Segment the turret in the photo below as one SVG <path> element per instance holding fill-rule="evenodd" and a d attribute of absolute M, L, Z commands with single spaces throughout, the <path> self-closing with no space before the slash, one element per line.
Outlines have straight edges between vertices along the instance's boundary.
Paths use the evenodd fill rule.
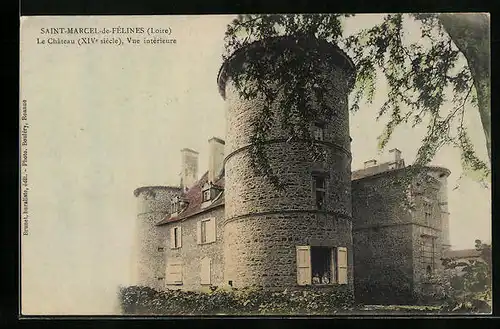
<path fill-rule="evenodd" d="M 264 45 L 258 42 L 240 50 L 227 60 L 220 72 L 218 82 L 220 91 L 227 104 L 227 125 L 225 170 L 225 216 L 224 237 L 225 281 L 235 287 L 250 286 L 261 286 L 265 288 L 307 286 L 320 281 L 352 287 L 351 187 L 351 161 L 349 127 L 348 94 L 352 86 L 353 65 L 350 59 L 335 45 L 317 39 L 299 40 L 289 37 L 278 37 Z M 287 172 L 280 178 L 288 186 L 285 191 L 276 190 L 270 181 L 256 174 L 251 164 L 249 149 L 252 122 L 252 118 L 259 114 L 262 104 L 258 99 L 248 99 L 239 96 L 227 67 L 245 67 L 246 52 L 257 51 L 266 56 L 275 52 L 279 55 L 284 48 L 300 51 L 300 47 L 315 47 L 324 57 L 324 84 L 329 89 L 327 101 L 335 108 L 334 118 L 328 118 L 317 124 L 310 124 L 316 143 L 326 151 L 326 161 L 315 161 L 311 156 L 305 140 L 289 140 L 288 130 L 283 129 L 277 120 L 273 121 L 269 137 L 266 143 L 266 152 L 272 168 L 277 172 Z M 280 115 L 280 108 L 274 107 L 276 116 Z M 346 77 L 334 80 L 334 76 Z"/>
<path fill-rule="evenodd" d="M 134 257 L 135 277 L 135 284 L 158 288 L 163 287 L 165 274 L 165 262 L 163 250 L 165 246 L 165 234 L 156 224 L 164 218 L 170 210 L 171 200 L 180 193 L 180 187 L 158 186 L 147 186 L 138 188 L 134 191 L 134 195 L 137 199 L 137 213 L 135 229 L 135 253 Z"/>

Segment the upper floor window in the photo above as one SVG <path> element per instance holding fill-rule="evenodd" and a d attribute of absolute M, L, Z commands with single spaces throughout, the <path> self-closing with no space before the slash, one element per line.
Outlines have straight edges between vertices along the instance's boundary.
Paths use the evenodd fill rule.
<path fill-rule="evenodd" d="M 216 241 L 216 230 L 215 219 L 213 218 L 207 218 L 209 219 L 205 219 L 198 221 L 197 226 L 197 240 L 198 244 L 204 244 L 214 242 Z"/>
<path fill-rule="evenodd" d="M 172 249 L 180 248 L 182 245 L 181 227 L 179 226 L 177 227 L 172 227 L 170 233 L 170 244 Z"/>
<path fill-rule="evenodd" d="M 323 176 L 319 175 L 317 176 L 313 176 L 313 187 L 316 206 L 317 210 L 321 210 L 325 209 L 326 187 L 326 178 Z"/>
<path fill-rule="evenodd" d="M 315 140 L 322 141 L 324 141 L 325 129 L 325 124 L 320 122 L 318 122 L 314 124 L 313 136 Z"/>
<path fill-rule="evenodd" d="M 171 214 L 175 214 L 179 212 L 179 203 L 180 205 L 179 199 L 178 197 L 174 197 L 171 203 Z"/>
<path fill-rule="evenodd" d="M 210 190 L 207 190 L 203 191 L 203 200 L 202 200 L 203 202 L 211 200 L 210 199 Z"/>
<path fill-rule="evenodd" d="M 430 202 L 426 201 L 424 203 L 424 220 L 426 225 L 431 226 L 432 220 L 432 205 Z"/>

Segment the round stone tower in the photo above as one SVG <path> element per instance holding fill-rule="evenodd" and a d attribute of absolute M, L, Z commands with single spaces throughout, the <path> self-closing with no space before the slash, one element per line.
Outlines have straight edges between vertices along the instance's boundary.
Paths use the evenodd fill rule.
<path fill-rule="evenodd" d="M 234 287 L 257 286 L 273 289 L 301 285 L 299 275 L 299 249 L 309 250 L 309 266 L 313 261 L 312 248 L 330 250 L 333 257 L 338 250 L 348 250 L 345 258 L 345 283 L 352 287 L 353 279 L 352 261 L 353 257 L 351 210 L 351 161 L 349 127 L 348 95 L 353 86 L 355 68 L 351 60 L 335 45 L 315 38 L 298 40 L 291 37 L 276 37 L 264 47 L 261 42 L 255 42 L 237 51 L 223 64 L 218 77 L 219 90 L 226 103 L 226 121 L 225 196 L 224 245 L 225 283 Z M 248 100 L 241 97 L 232 80 L 229 68 L 244 69 L 247 52 L 257 51 L 263 56 L 282 53 L 283 46 L 298 49 L 302 47 L 317 47 L 325 65 L 323 84 L 329 90 L 327 102 L 335 108 L 334 115 L 321 122 L 322 138 L 317 142 L 326 153 L 325 161 L 314 161 L 307 146 L 312 140 L 290 139 L 287 133 L 275 119 L 265 146 L 270 165 L 275 173 L 281 173 L 280 178 L 287 186 L 284 191 L 277 190 L 266 178 L 256 175 L 250 161 L 249 147 L 253 118 L 257 115 L 262 103 L 259 98 Z M 306 272 L 306 283 L 313 274 L 310 267 Z M 275 115 L 280 116 L 280 108 L 274 108 Z M 342 75 L 343 79 L 331 79 Z"/>
<path fill-rule="evenodd" d="M 134 192 L 134 196 L 137 197 L 137 214 L 135 226 L 135 233 L 134 256 L 133 263 L 135 275 L 134 279 L 135 284 L 157 288 L 163 287 L 165 274 L 165 261 L 164 257 L 165 253 L 160 249 L 166 247 L 165 240 L 166 235 L 156 224 L 161 221 L 170 210 L 171 201 L 173 197 L 180 194 L 180 187 L 156 186 L 138 187 Z"/>

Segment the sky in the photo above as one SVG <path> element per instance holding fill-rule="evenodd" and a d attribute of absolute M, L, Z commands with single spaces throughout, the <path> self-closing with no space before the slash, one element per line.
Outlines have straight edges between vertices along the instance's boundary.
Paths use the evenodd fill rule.
<path fill-rule="evenodd" d="M 22 314 L 64 314 L 77 315 L 108 314 L 117 312 L 116 296 L 117 286 L 131 284 L 131 261 L 136 205 L 133 190 L 139 186 L 154 185 L 178 185 L 180 169 L 180 149 L 187 147 L 199 151 L 200 176 L 208 166 L 208 139 L 214 136 L 225 138 L 225 105 L 218 92 L 216 77 L 222 61 L 223 35 L 233 16 L 184 16 L 114 17 L 31 17 L 21 19 L 21 98 L 27 100 L 28 126 L 29 235 L 22 236 Z M 447 146 L 436 157 L 433 164 L 445 166 L 452 171 L 449 182 L 450 237 L 453 248 L 473 248 L 475 238 L 491 241 L 491 191 L 469 178 L 458 179 L 462 173 L 459 151 Z M 54 44 L 37 44 L 37 38 L 48 38 L 39 29 L 51 27 L 133 27 L 170 28 L 177 44 L 108 45 L 102 44 L 81 46 Z M 376 138 L 382 131 L 385 122 L 374 120 L 386 89 L 382 82 L 372 105 L 364 104 L 350 119 L 353 159 L 352 170 L 362 168 L 364 161 L 383 157 L 378 151 Z M 397 129 L 387 149 L 397 147 L 408 164 L 414 159 L 425 130 L 402 127 Z M 480 158 L 487 159 L 484 138 L 477 110 L 468 108 L 465 119 Z M 369 14 L 346 24 L 347 33 L 372 24 L 380 18 Z"/>

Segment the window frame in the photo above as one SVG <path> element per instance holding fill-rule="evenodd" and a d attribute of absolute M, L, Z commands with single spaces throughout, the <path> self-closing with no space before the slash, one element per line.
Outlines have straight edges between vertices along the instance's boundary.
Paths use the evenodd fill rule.
<path fill-rule="evenodd" d="M 171 242 L 170 244 L 171 248 L 172 249 L 180 249 L 182 246 L 182 231 L 181 226 L 175 226 L 171 228 L 170 236 Z"/>
<path fill-rule="evenodd" d="M 316 141 L 322 142 L 325 141 L 325 134 L 326 128 L 325 130 L 326 123 L 321 121 L 318 121 L 313 124 L 313 139 Z M 320 136 L 320 138 L 317 137 Z M 319 135 L 318 133 L 319 131 Z"/>
<path fill-rule="evenodd" d="M 296 246 L 296 261 L 297 283 L 300 286 L 327 286 L 349 284 L 349 276 L 348 267 L 349 263 L 348 256 L 348 251 L 347 247 L 337 246 L 335 247 L 313 246 L 307 245 L 309 246 Z M 328 249 L 330 265 L 330 283 L 314 283 L 313 279 L 314 277 L 314 273 L 312 273 L 313 265 L 312 253 L 315 248 L 324 248 Z M 340 252 L 345 252 L 345 261 L 340 262 L 339 259 Z M 340 277 L 340 270 L 345 274 L 345 278 L 341 280 Z"/>
<path fill-rule="evenodd" d="M 217 241 L 217 233 L 216 220 L 213 216 L 208 218 L 200 219 L 197 223 L 197 245 L 203 245 L 213 243 Z"/>
<path fill-rule="evenodd" d="M 202 202 L 206 202 L 211 200 L 211 189 L 209 188 L 202 191 Z"/>
<path fill-rule="evenodd" d="M 316 210 L 325 211 L 326 209 L 327 188 L 328 186 L 327 180 L 327 176 L 326 174 L 318 173 L 313 173 L 312 177 L 312 181 L 313 193 L 314 203 Z M 322 201 L 323 201 L 321 206 L 318 205 L 318 194 L 319 192 L 322 196 Z M 323 186 L 318 188 L 318 179 L 321 179 L 323 183 L 322 185 Z"/>

